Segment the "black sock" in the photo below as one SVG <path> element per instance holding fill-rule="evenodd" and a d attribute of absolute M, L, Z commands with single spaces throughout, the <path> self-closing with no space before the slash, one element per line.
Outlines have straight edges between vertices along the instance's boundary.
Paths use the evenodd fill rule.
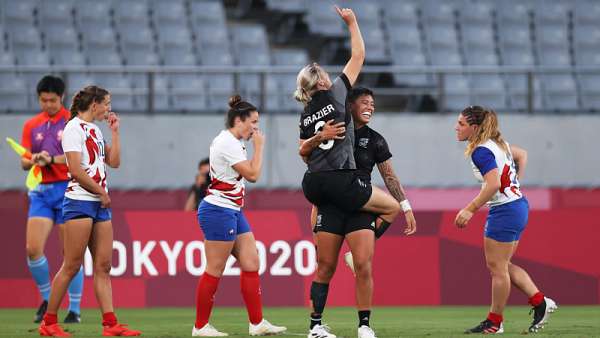
<path fill-rule="evenodd" d="M 369 310 L 361 310 L 363 311 L 358 311 L 359 324 L 358 325 L 359 327 L 364 325 L 369 327 L 370 325 L 370 323 L 369 323 L 371 311 Z"/>
<path fill-rule="evenodd" d="M 320 283 L 313 281 L 311 285 L 310 296 L 313 306 L 313 313 L 311 313 L 311 329 L 316 325 L 321 325 L 321 317 L 324 310 L 328 293 L 329 284 Z"/>
<path fill-rule="evenodd" d="M 310 329 L 317 325 L 321 325 L 322 323 L 321 321 L 322 315 L 318 313 L 311 313 L 310 317 L 311 317 L 310 325 Z"/>

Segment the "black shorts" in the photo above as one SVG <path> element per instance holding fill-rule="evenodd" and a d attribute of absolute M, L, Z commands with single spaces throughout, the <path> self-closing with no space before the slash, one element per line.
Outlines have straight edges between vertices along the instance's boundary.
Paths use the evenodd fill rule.
<path fill-rule="evenodd" d="M 332 205 L 323 205 L 318 208 L 317 219 L 315 226 L 313 229 L 314 233 L 321 231 L 344 236 L 352 232 L 365 229 L 374 231 L 375 227 L 376 215 L 362 211 L 347 213 Z"/>
<path fill-rule="evenodd" d="M 341 171 L 327 171 L 314 173 L 306 172 L 302 182 L 302 186 L 305 197 L 313 204 L 319 207 L 323 205 L 332 204 L 343 211 L 348 213 L 357 211 L 367 203 L 372 193 L 372 187 L 370 183 L 366 182 L 358 177 L 356 171 L 351 170 Z"/>

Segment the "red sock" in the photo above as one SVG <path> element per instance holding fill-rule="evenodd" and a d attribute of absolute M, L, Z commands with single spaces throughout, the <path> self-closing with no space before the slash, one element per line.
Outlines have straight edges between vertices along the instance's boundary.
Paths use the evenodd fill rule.
<path fill-rule="evenodd" d="M 503 317 L 502 315 L 490 312 L 489 313 L 487 319 L 488 319 L 498 326 L 502 323 L 503 319 Z"/>
<path fill-rule="evenodd" d="M 530 297 L 528 303 L 534 307 L 535 307 L 541 304 L 544 300 L 544 295 L 542 292 L 538 291 L 537 293 Z"/>
<path fill-rule="evenodd" d="M 47 325 L 52 325 L 57 323 L 57 314 L 53 314 L 46 312 L 44 315 L 43 320 L 46 326 Z"/>
<path fill-rule="evenodd" d="M 103 317 L 102 325 L 105 326 L 111 327 L 116 325 L 118 322 L 114 312 L 106 312 L 108 313 L 104 313 L 102 317 Z"/>
<path fill-rule="evenodd" d="M 260 323 L 263 320 L 262 309 L 260 282 L 259 276 L 257 271 L 252 272 L 242 271 L 240 280 L 241 290 L 247 310 L 250 323 L 255 325 Z"/>
<path fill-rule="evenodd" d="M 219 281 L 219 278 L 213 276 L 205 272 L 199 280 L 196 292 L 196 318 L 195 327 L 199 329 L 205 326 L 208 322 L 214 302 L 214 295 L 217 289 Z"/>

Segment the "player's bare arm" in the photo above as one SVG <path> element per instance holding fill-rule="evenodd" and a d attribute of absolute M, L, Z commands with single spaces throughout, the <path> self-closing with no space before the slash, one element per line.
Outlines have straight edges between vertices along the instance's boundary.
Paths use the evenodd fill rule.
<path fill-rule="evenodd" d="M 407 200 L 406 194 L 398 178 L 393 169 L 393 167 L 390 159 L 385 161 L 377 164 L 378 169 L 390 194 L 400 203 L 403 201 Z M 410 235 L 416 233 L 416 220 L 413 213 L 411 209 L 404 211 L 407 226 L 405 232 L 406 235 Z"/>
<path fill-rule="evenodd" d="M 69 171 L 72 178 L 76 180 L 82 187 L 91 193 L 95 194 L 100 196 L 102 207 L 106 208 L 110 207 L 110 199 L 105 189 L 103 188 L 90 177 L 83 169 L 80 165 L 78 165 L 81 161 L 81 152 L 64 152 L 68 162 L 75 164 L 68 167 Z"/>
<path fill-rule="evenodd" d="M 120 119 L 114 112 L 110 112 L 107 116 L 107 120 L 109 127 L 111 130 L 111 139 L 112 145 L 105 144 L 105 151 L 106 155 L 105 160 L 106 164 L 112 168 L 118 168 L 120 165 L 120 138 L 119 133 Z"/>
<path fill-rule="evenodd" d="M 342 9 L 336 6 L 335 8 L 338 14 L 344 21 L 348 27 L 350 33 L 351 43 L 351 56 L 348 62 L 344 67 L 343 72 L 347 77 L 351 85 L 355 83 L 361 71 L 365 58 L 365 47 L 363 39 L 355 14 L 351 9 L 347 8 Z"/>
<path fill-rule="evenodd" d="M 484 182 L 480 192 L 466 207 L 459 211 L 455 219 L 455 224 L 460 228 L 464 228 L 467 224 L 475 212 L 478 210 L 494 196 L 500 187 L 500 177 L 497 167 L 496 169 L 491 170 L 484 175 Z"/>
<path fill-rule="evenodd" d="M 243 178 L 252 183 L 254 183 L 259 179 L 261 171 L 264 145 L 264 137 L 263 133 L 259 130 L 257 130 L 252 137 L 254 148 L 254 154 L 252 159 L 243 161 L 232 166 Z"/>
<path fill-rule="evenodd" d="M 299 153 L 301 157 L 308 157 L 312 152 L 315 149 L 324 141 L 339 139 L 344 139 L 345 127 L 345 122 L 334 123 L 334 120 L 329 120 L 323 126 L 322 130 L 318 132 L 312 137 L 308 139 L 304 140 L 300 139 L 300 144 Z"/>

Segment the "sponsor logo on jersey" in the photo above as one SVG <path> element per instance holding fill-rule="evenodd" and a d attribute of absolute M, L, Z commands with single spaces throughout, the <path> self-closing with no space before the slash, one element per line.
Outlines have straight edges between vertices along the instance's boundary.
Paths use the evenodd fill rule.
<path fill-rule="evenodd" d="M 369 138 L 360 138 L 359 141 L 359 147 L 364 148 L 366 149 L 367 147 L 369 142 Z"/>

